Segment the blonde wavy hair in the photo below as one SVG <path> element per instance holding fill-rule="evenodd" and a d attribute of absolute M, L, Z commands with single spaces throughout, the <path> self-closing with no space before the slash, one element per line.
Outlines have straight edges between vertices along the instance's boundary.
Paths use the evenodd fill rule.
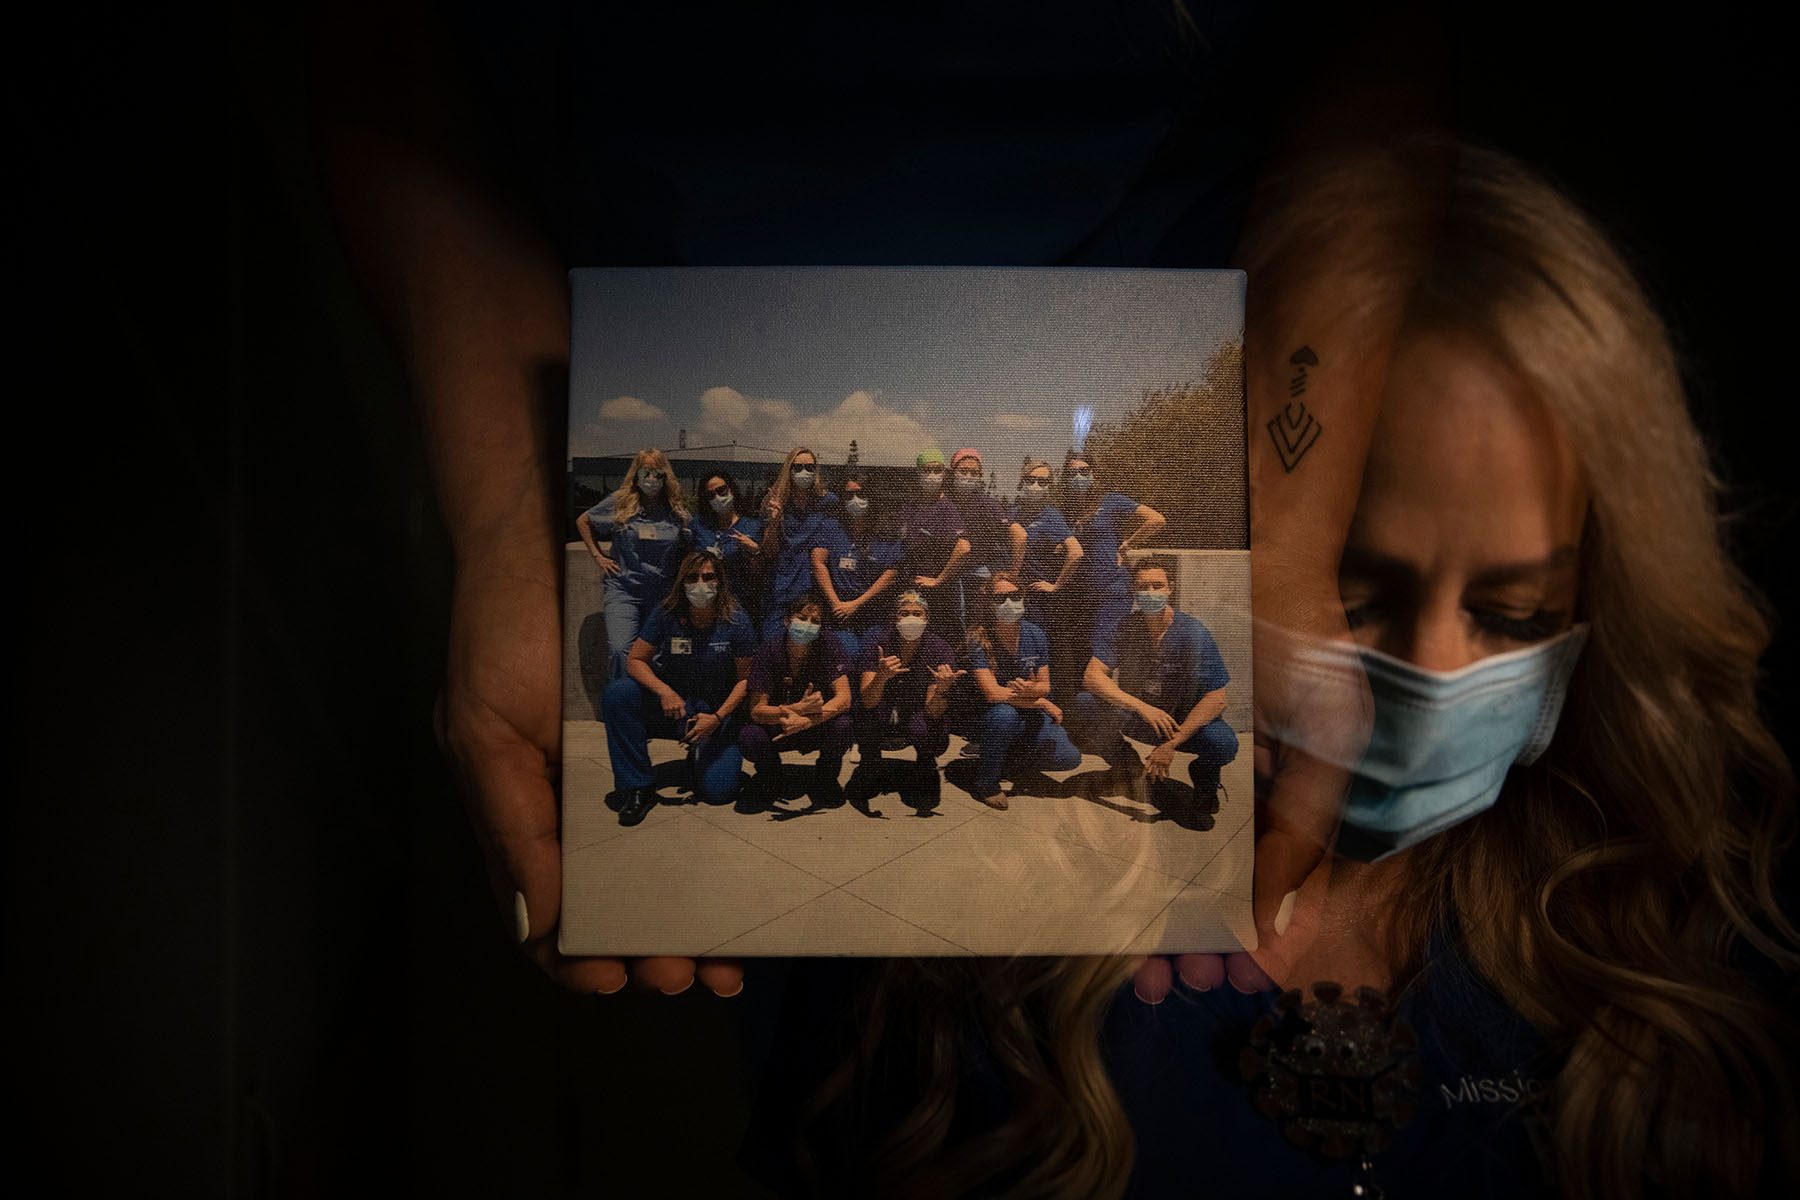
<path fill-rule="evenodd" d="M 1396 981 L 1419 981 L 1429 939 L 1444 934 L 1480 975 L 1564 1057 L 1549 1094 L 1550 1172 L 1567 1197 L 1758 1195 L 1796 1174 L 1796 1102 L 1788 1069 L 1795 1043 L 1790 1019 L 1732 964 L 1732 948 L 1743 942 L 1792 979 L 1800 940 L 1777 904 L 1772 881 L 1793 831 L 1794 774 L 1757 710 L 1758 663 L 1771 634 L 1756 594 L 1724 552 L 1717 480 L 1686 407 L 1671 342 L 1627 265 L 1590 220 L 1548 184 L 1498 153 L 1412 142 L 1358 153 L 1287 177 L 1263 197 L 1242 257 L 1253 281 L 1250 328 L 1269 322 L 1295 264 L 1344 239 L 1343 213 L 1377 214 L 1409 254 L 1354 250 L 1354 277 L 1397 298 L 1406 338 L 1451 333 L 1477 338 L 1532 386 L 1577 450 L 1592 503 L 1581 546 L 1581 607 L 1593 630 L 1550 751 L 1531 768 L 1515 768 L 1492 809 L 1414 848 L 1390 933 Z M 1114 1197 L 1127 1185 L 1133 1139 L 1099 1055 L 1098 1025 L 1131 970 L 1128 959 L 897 960 L 878 971 L 868 1001 L 861 1045 L 819 1089 L 813 1112 L 850 1104 L 897 1077 L 911 1105 L 861 1149 L 872 1195 L 958 1195 L 980 1185 L 1007 1196 Z M 948 1141 L 968 1038 L 982 1037 L 1011 1088 L 1012 1111 L 993 1133 L 957 1144 Z"/>
<path fill-rule="evenodd" d="M 795 446 L 786 455 L 775 480 L 771 485 L 763 501 L 763 512 L 766 517 L 773 507 L 778 507 L 782 515 L 782 520 L 771 520 L 767 528 L 764 542 L 766 549 L 772 550 L 780 544 L 783 525 L 790 506 L 789 502 L 793 491 L 791 476 L 792 466 L 798 455 L 807 454 L 813 457 L 815 476 L 814 485 L 806 499 L 809 505 L 824 494 L 824 481 L 817 454 L 807 447 Z"/>
<path fill-rule="evenodd" d="M 692 516 L 679 482 L 665 453 L 659 449 L 647 448 L 636 451 L 624 482 L 612 495 L 614 506 L 614 523 L 623 525 L 636 517 L 643 510 L 643 497 L 637 486 L 637 472 L 641 468 L 662 470 L 664 477 L 663 496 L 670 509 L 682 524 L 688 523 Z"/>

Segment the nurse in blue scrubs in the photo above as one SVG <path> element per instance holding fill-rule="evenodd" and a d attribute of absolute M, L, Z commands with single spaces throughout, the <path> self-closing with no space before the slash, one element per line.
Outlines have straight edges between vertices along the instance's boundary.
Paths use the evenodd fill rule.
<path fill-rule="evenodd" d="M 980 744 L 974 796 L 993 809 L 1004 810 L 1010 806 L 1001 789 L 1002 776 L 1009 771 L 1073 770 L 1082 757 L 1063 728 L 1061 709 L 1051 699 L 1050 649 L 1047 636 L 1039 626 L 1025 619 L 1027 600 L 1017 577 L 1008 571 L 993 572 L 977 601 L 982 618 L 971 617 L 968 640 L 969 676 L 976 693 L 976 711 L 970 723 L 970 733 Z"/>
<path fill-rule="evenodd" d="M 1048 634 L 1070 581 L 1076 578 L 1085 552 L 1060 509 L 1049 501 L 1054 481 L 1051 464 L 1042 460 L 1028 459 L 1021 470 L 1018 497 L 1011 514 L 1014 521 L 1025 530 L 1026 544 L 1019 580 L 1023 585 L 1027 619 Z M 1075 681 L 1058 680 L 1059 685 Z"/>
<path fill-rule="evenodd" d="M 577 532 L 604 575 L 603 617 L 610 654 L 610 679 L 623 677 L 627 657 L 649 610 L 667 596 L 682 557 L 693 547 L 690 511 L 666 456 L 660 450 L 644 449 L 635 454 L 624 485 L 577 518 Z"/>
<path fill-rule="evenodd" d="M 812 551 L 819 543 L 838 503 L 836 496 L 825 490 L 816 455 L 807 448 L 795 447 L 788 454 L 764 502 L 767 523 L 761 545 L 769 589 L 763 601 L 761 640 L 766 641 L 785 633 L 789 606 L 815 590 Z"/>
<path fill-rule="evenodd" d="M 1083 677 L 1084 690 L 1072 702 L 1068 719 L 1077 744 L 1128 777 L 1143 775 L 1154 781 L 1167 780 L 1176 751 L 1194 755 L 1188 771 L 1197 802 L 1204 808 L 1216 807 L 1221 768 L 1236 757 L 1239 738 L 1222 717 L 1227 701 L 1228 672 L 1211 632 L 1195 617 L 1176 610 L 1170 568 L 1151 559 L 1136 565 L 1131 573 L 1134 608 L 1096 648 Z M 1127 736 L 1154 747 L 1149 760 L 1142 760 L 1125 740 Z"/>
<path fill-rule="evenodd" d="M 747 610 L 753 623 L 760 619 L 756 580 L 759 570 L 760 543 L 765 527 L 763 519 L 743 513 L 742 493 L 734 478 L 727 472 L 715 471 L 702 478 L 697 505 L 698 513 L 693 525 L 696 547 L 716 551 L 724 562 L 726 580 L 736 601 Z"/>
<path fill-rule="evenodd" d="M 1070 602 L 1062 606 L 1063 625 L 1053 632 L 1056 674 L 1071 681 L 1081 676 L 1097 645 L 1109 636 L 1132 608 L 1131 584 L 1125 565 L 1126 551 L 1156 535 L 1167 522 L 1161 513 L 1121 493 L 1104 490 L 1098 477 L 1093 455 L 1072 451 L 1065 459 L 1062 484 L 1055 503 L 1084 551 L 1081 569 L 1071 582 Z"/>
<path fill-rule="evenodd" d="M 839 518 L 827 520 L 818 544 L 812 550 L 814 580 L 825 604 L 830 634 L 838 640 L 849 662 L 859 658 L 862 638 L 871 630 L 887 624 L 890 590 L 897 580 L 901 549 L 899 541 L 882 530 L 860 472 L 852 472 L 844 481 Z"/>
<path fill-rule="evenodd" d="M 679 582 L 649 614 L 629 653 L 625 676 L 611 682 L 603 692 L 602 711 L 613 775 L 625 798 L 620 811 L 620 825 L 636 826 L 656 803 L 648 741 L 653 737 L 677 739 L 689 748 L 697 792 L 711 804 L 729 803 L 736 795 L 742 763 L 738 734 L 755 640 L 752 625 L 731 591 L 717 553 L 697 550 L 685 556 L 678 574 Z"/>

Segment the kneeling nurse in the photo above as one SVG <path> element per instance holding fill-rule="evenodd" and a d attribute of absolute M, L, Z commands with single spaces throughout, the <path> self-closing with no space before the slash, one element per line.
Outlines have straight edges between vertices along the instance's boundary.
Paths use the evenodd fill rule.
<path fill-rule="evenodd" d="M 713 551 L 694 551 L 683 558 L 675 586 L 648 617 L 629 651 L 624 676 L 609 683 L 603 694 L 602 711 L 614 779 L 625 794 L 619 823 L 630 827 L 640 822 L 656 802 L 648 744 L 650 737 L 676 738 L 690 748 L 697 791 L 710 803 L 726 803 L 735 796 L 742 762 L 735 730 L 755 643 L 750 621 L 725 582 L 720 557 Z"/>
<path fill-rule="evenodd" d="M 817 779 L 811 794 L 814 801 L 837 799 L 839 792 L 838 775 L 851 738 L 849 665 L 836 638 L 822 638 L 824 609 L 817 595 L 807 594 L 786 605 L 786 626 L 759 647 L 749 673 L 750 720 L 740 733 L 739 746 L 756 767 L 755 790 L 764 804 L 776 800 L 782 771 L 780 752 L 818 750 Z"/>

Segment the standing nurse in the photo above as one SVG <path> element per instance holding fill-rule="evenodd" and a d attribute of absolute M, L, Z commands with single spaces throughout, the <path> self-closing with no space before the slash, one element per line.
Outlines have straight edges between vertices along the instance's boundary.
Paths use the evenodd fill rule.
<path fill-rule="evenodd" d="M 980 592 L 993 571 L 1005 570 L 1017 575 L 1022 565 L 1027 543 L 1026 532 L 997 500 L 985 493 L 984 465 L 977 449 L 966 448 L 956 451 L 951 460 L 952 491 L 949 495 L 961 516 L 964 534 L 970 545 L 970 555 L 958 587 L 958 622 L 963 628 L 986 619 L 972 611 L 979 602 Z"/>
<path fill-rule="evenodd" d="M 818 543 L 812 551 L 814 579 L 825 602 L 832 632 L 850 662 L 855 662 L 860 652 L 862 638 L 870 629 L 885 623 L 885 602 L 881 599 L 898 578 L 899 544 L 881 533 L 860 473 L 853 473 L 844 481 L 840 520 L 828 519 Z"/>
<path fill-rule="evenodd" d="M 743 514 L 740 489 L 732 476 L 722 471 L 716 471 L 704 477 L 700 485 L 699 516 L 692 526 L 697 548 L 716 550 L 724 564 L 726 580 L 738 604 L 749 612 L 753 625 L 761 618 L 760 601 L 755 584 L 764 526 L 762 519 Z"/>
<path fill-rule="evenodd" d="M 687 554 L 679 571 L 680 584 L 650 613 L 629 654 L 625 676 L 611 681 L 603 693 L 602 712 L 614 778 L 625 794 L 619 824 L 632 827 L 641 821 L 656 802 L 648 743 L 651 737 L 676 738 L 690 747 L 697 791 L 711 803 L 727 803 L 737 790 L 742 758 L 737 743 L 737 715 L 745 696 L 747 676 L 755 646 L 751 625 L 723 578 L 718 557 L 708 550 Z"/>
<path fill-rule="evenodd" d="M 667 458 L 659 449 L 639 450 L 621 487 L 577 518 L 577 532 L 604 575 L 603 617 L 610 654 L 609 679 L 623 677 L 627 658 L 649 609 L 666 598 L 675 577 L 677 566 L 692 545 L 690 514 Z M 601 551 L 596 538 L 609 541 L 610 554 Z"/>
<path fill-rule="evenodd" d="M 1060 678 L 1073 679 L 1083 674 L 1085 665 L 1101 641 L 1109 637 L 1132 607 L 1130 578 L 1125 568 L 1125 551 L 1156 534 L 1166 524 L 1163 514 L 1120 493 L 1101 490 L 1092 455 L 1071 452 L 1065 459 L 1062 493 L 1057 503 L 1084 551 L 1083 568 L 1073 582 L 1073 602 L 1061 606 L 1065 625 L 1054 633 L 1055 671 Z"/>
<path fill-rule="evenodd" d="M 962 632 L 954 591 L 946 587 L 957 575 L 971 551 L 960 510 L 946 495 L 946 465 L 941 451 L 932 447 L 916 456 L 919 495 L 901 511 L 900 524 L 902 547 L 900 587 L 918 592 L 930 614 L 932 632 L 951 644 L 960 644 Z"/>
<path fill-rule="evenodd" d="M 782 633 L 786 626 L 788 607 L 813 590 L 812 549 L 818 544 L 838 498 L 824 490 L 816 457 L 811 450 L 799 446 L 790 451 L 764 503 L 767 520 L 761 550 L 771 577 L 761 635 L 764 642 Z"/>
<path fill-rule="evenodd" d="M 1061 606 L 1057 601 L 1077 573 L 1085 552 L 1059 508 L 1049 502 L 1053 475 L 1051 465 L 1043 460 L 1027 459 L 1021 470 L 1018 498 L 1012 519 L 1024 529 L 1026 537 L 1025 555 L 1019 577 L 1024 586 L 1027 619 L 1047 633 L 1055 627 L 1053 618 Z M 1065 688 L 1077 681 L 1073 678 L 1055 681 Z"/>

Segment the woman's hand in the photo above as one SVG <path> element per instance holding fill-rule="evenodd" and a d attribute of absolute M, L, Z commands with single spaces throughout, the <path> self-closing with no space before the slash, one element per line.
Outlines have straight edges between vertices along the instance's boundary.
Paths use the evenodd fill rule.
<path fill-rule="evenodd" d="M 956 679 L 965 675 L 966 671 L 962 669 L 955 669 L 948 663 L 931 665 L 932 686 L 938 688 L 947 688 L 953 684 Z"/>
<path fill-rule="evenodd" d="M 753 553 L 760 553 L 760 544 L 746 535 L 734 529 L 730 531 L 730 536 L 748 552 Z"/>
<path fill-rule="evenodd" d="M 886 653 L 884 647 L 878 646 L 878 655 L 875 673 L 878 682 L 884 683 L 903 673 L 909 673 L 911 668 L 904 666 L 899 656 Z"/>
<path fill-rule="evenodd" d="M 1037 703 L 1037 707 L 1048 715 L 1053 722 L 1059 725 L 1063 724 L 1063 712 L 1055 703 L 1046 698 L 1041 698 Z"/>
<path fill-rule="evenodd" d="M 914 585 L 920 588 L 929 589 L 934 589 L 940 585 L 937 576 L 917 575 L 914 578 Z"/>
<path fill-rule="evenodd" d="M 860 601 L 847 601 L 839 599 L 832 602 L 830 606 L 831 614 L 836 621 L 842 622 L 847 620 L 857 611 Z"/>
<path fill-rule="evenodd" d="M 1053 595 L 1059 590 L 1054 582 L 1041 580 L 1030 583 L 1027 587 L 1027 591 L 1037 594 L 1046 595 Z"/>
<path fill-rule="evenodd" d="M 682 697 L 672 689 L 665 687 L 658 697 L 661 710 L 664 716 L 670 719 L 679 720 L 685 715 L 686 703 Z"/>
<path fill-rule="evenodd" d="M 801 698 L 790 706 L 790 710 L 799 715 L 810 718 L 816 717 L 822 712 L 824 705 L 824 698 L 813 685 L 808 684 Z"/>
<path fill-rule="evenodd" d="M 703 712 L 694 716 L 689 723 L 687 731 L 680 740 L 684 744 L 696 744 L 713 735 L 723 725 L 721 720 L 715 713 Z"/>
<path fill-rule="evenodd" d="M 783 708 L 778 715 L 778 722 L 781 732 L 777 737 L 790 736 L 804 731 L 813 724 L 812 719 L 789 708 Z"/>
<path fill-rule="evenodd" d="M 621 565 L 615 560 L 596 550 L 593 553 L 593 558 L 602 571 L 603 577 L 610 577 L 619 573 L 622 569 Z"/>

